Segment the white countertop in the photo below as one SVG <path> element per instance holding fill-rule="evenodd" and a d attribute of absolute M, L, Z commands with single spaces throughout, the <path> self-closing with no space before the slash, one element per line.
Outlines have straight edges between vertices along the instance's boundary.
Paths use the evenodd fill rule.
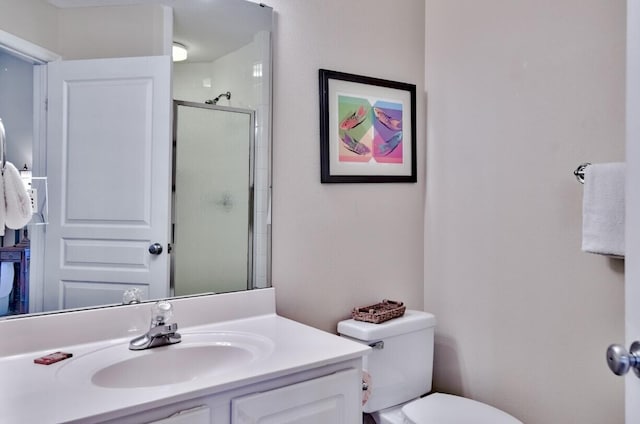
<path fill-rule="evenodd" d="M 73 360 L 88 360 L 82 356 L 103 348 L 120 344 L 123 351 L 116 354 L 126 356 L 148 351 L 128 351 L 129 339 L 148 331 L 151 303 L 123 306 L 0 321 L 0 424 L 42 424 L 68 422 L 81 422 L 90 417 L 97 417 L 89 421 L 94 422 L 161 406 L 197 397 L 220 393 L 256 383 L 345 361 L 356 360 L 369 352 L 369 347 L 276 315 L 274 289 L 263 289 L 244 292 L 173 300 L 175 321 L 179 324 L 178 330 L 183 336 L 182 345 L 188 340 L 188 333 L 207 332 L 235 332 L 256 334 L 269 341 L 268 354 L 247 364 L 218 374 L 169 385 L 137 388 L 104 388 L 92 384 L 89 377 L 76 382 L 62 377 L 62 367 L 70 367 Z M 34 359 L 57 351 L 72 353 L 73 357 L 51 365 L 34 364 Z M 171 349 L 171 345 L 155 349 Z"/>
<path fill-rule="evenodd" d="M 230 321 L 178 329 L 183 334 L 200 331 L 227 331 L 256 333 L 273 341 L 273 350 L 265 357 L 255 361 L 246 366 L 234 369 L 227 373 L 167 386 L 117 389 L 98 387 L 87 381 L 70 384 L 57 378 L 57 373 L 60 368 L 90 352 L 105 346 L 129 342 L 126 338 L 61 347 L 57 350 L 72 353 L 74 357 L 49 365 L 34 364 L 33 359 L 52 352 L 51 350 L 28 353 L 0 358 L 0 423 L 55 423 L 72 421 L 119 411 L 137 412 L 143 405 L 149 408 L 198 396 L 217 393 L 256 382 L 334 363 L 361 357 L 369 351 L 368 347 L 272 314 Z"/>

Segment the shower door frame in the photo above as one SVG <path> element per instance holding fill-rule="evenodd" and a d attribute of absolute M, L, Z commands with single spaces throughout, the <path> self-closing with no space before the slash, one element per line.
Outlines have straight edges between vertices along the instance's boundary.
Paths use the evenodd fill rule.
<path fill-rule="evenodd" d="M 256 124 L 256 111 L 249 109 L 239 108 L 194 102 L 181 100 L 173 100 L 173 122 L 172 155 L 171 218 L 171 245 L 174 246 L 175 234 L 175 214 L 176 170 L 177 137 L 178 127 L 178 107 L 182 106 L 248 115 L 250 121 L 249 125 L 250 129 L 249 134 L 249 148 L 248 213 L 247 270 L 247 282 L 246 289 L 251 290 L 255 288 L 256 276 L 254 266 L 255 258 L 254 239 L 254 231 L 255 209 L 254 207 L 255 199 L 254 185 L 255 181 L 255 154 Z M 172 297 L 175 292 L 175 283 L 174 274 L 173 257 L 171 257 L 170 276 L 170 288 Z"/>

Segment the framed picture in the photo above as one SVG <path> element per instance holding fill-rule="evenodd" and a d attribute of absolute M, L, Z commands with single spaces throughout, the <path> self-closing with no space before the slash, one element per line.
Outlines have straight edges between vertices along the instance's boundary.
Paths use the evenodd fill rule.
<path fill-rule="evenodd" d="M 417 182 L 416 150 L 416 85 L 320 69 L 319 74 L 320 114 L 321 183 Z"/>

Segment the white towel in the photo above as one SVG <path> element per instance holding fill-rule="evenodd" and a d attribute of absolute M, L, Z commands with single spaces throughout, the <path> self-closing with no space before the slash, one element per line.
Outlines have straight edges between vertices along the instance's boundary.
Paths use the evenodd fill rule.
<path fill-rule="evenodd" d="M 19 229 L 25 226 L 31 219 L 32 215 L 31 200 L 18 171 L 12 163 L 7 161 L 5 164 L 3 175 L 4 189 L 4 198 L 6 205 L 5 225 L 9 228 L 14 229 Z"/>
<path fill-rule="evenodd" d="M 14 262 L 2 262 L 0 265 L 0 298 L 7 297 L 11 292 L 13 288 L 14 274 Z"/>
<path fill-rule="evenodd" d="M 0 195 L 0 236 L 4 236 L 5 234 L 6 206 L 4 195 Z M 5 128 L 3 124 L 2 119 L 0 119 L 0 163 L 4 154 L 3 150 L 5 145 L 6 135 Z M 0 175 L 0 194 L 4 194 L 4 182 Z M 0 165 L 0 173 L 1 171 L 1 163 Z"/>
<path fill-rule="evenodd" d="M 606 163 L 604 164 L 594 164 L 586 167 L 584 173 L 582 250 L 586 252 L 619 257 L 624 257 L 625 251 L 624 235 L 625 227 L 625 163 Z"/>
<path fill-rule="evenodd" d="M 0 173 L 0 236 L 5 236 L 6 210 L 6 203 L 4 195 L 3 196 L 4 190 L 4 177 L 3 179 Z M 1 169 L 1 163 L 0 166 Z"/>

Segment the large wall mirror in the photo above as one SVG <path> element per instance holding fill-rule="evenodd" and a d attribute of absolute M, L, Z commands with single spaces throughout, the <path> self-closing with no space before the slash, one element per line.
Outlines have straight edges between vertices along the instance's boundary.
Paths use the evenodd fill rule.
<path fill-rule="evenodd" d="M 44 45 L 27 40 L 27 53 L 36 52 L 35 58 L 21 50 L 20 36 L 0 17 L 0 64 L 7 71 L 0 75 L 0 114 L 7 132 L 7 160 L 33 171 L 33 177 L 48 178 L 47 207 L 25 228 L 6 232 L 0 246 L 0 320 L 36 313 L 121 304 L 138 297 L 143 301 L 176 296 L 224 293 L 270 286 L 271 93 L 271 50 L 272 8 L 255 2 L 242 0 L 211 0 L 204 2 L 169 0 L 30 0 L 31 6 L 15 12 L 15 22 L 36 9 L 43 29 L 58 26 L 56 44 Z M 106 124 L 95 132 L 89 124 L 116 109 L 131 126 Z M 136 145 L 135 134 L 143 138 L 152 132 L 163 133 L 168 129 L 166 155 L 151 142 Z M 140 41 L 120 56 L 114 40 L 129 31 Z M 171 63 L 167 56 L 173 45 L 186 46 L 187 60 Z M 146 126 L 145 119 L 132 118 L 138 112 L 151 116 L 149 109 L 169 111 Z M 162 237 L 142 234 L 147 221 L 161 226 Z M 154 205 L 142 199 L 154 199 L 166 199 L 167 213 L 156 214 Z M 148 67 L 158 67 L 150 90 L 144 83 Z M 101 23 L 89 37 L 86 27 L 87 17 Z M 109 85 L 102 96 L 93 82 L 109 79 Z M 152 105 L 146 96 L 150 91 L 161 104 Z M 64 81 L 59 91 L 52 87 L 52 79 Z M 144 273 L 160 262 L 160 272 Z M 73 99 L 90 100 L 91 109 Z M 50 134 L 56 130 L 66 138 L 58 140 Z M 115 100 L 120 89 L 128 101 Z M 91 239 L 84 236 L 84 226 L 92 233 Z M 102 34 L 110 39 L 103 44 L 99 41 Z M 109 18 L 122 27 L 107 25 Z"/>

